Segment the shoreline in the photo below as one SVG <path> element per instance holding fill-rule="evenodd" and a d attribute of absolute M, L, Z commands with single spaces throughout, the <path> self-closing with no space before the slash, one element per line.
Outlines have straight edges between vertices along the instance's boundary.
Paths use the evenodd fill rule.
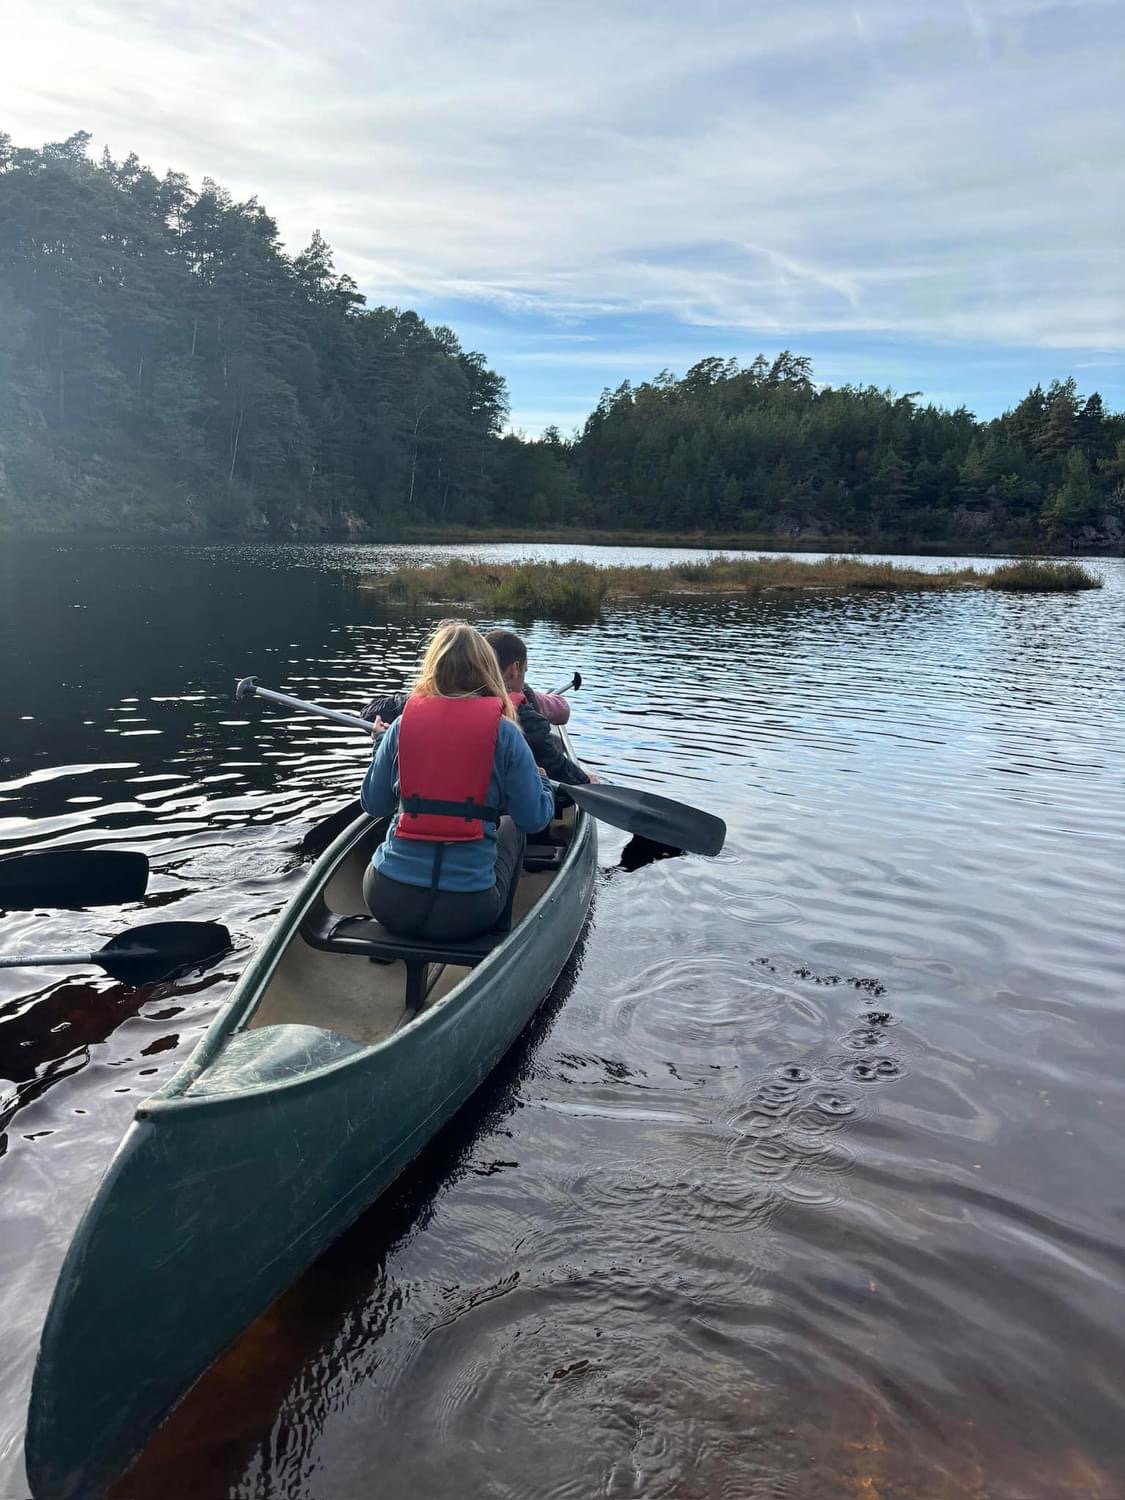
<path fill-rule="evenodd" d="M 696 550 L 701 552 L 738 551 L 789 554 L 818 553 L 833 556 L 889 557 L 893 556 L 1069 559 L 1125 556 L 1125 547 L 1048 551 L 1027 539 L 993 540 L 985 544 L 970 538 L 907 542 L 846 536 L 791 538 L 742 533 L 646 532 L 573 527 L 522 528 L 443 528 L 418 526 L 387 529 L 386 533 L 362 536 L 301 532 L 281 536 L 215 531 L 148 530 L 113 532 L 105 528 L 20 531 L 0 528 L 0 541 L 40 542 L 53 544 L 95 541 L 128 544 L 279 546 L 292 544 L 338 546 L 564 545 Z"/>

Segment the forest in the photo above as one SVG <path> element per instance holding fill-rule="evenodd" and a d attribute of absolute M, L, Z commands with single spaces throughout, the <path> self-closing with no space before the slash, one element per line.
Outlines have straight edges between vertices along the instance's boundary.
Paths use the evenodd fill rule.
<path fill-rule="evenodd" d="M 704 359 L 687 372 L 605 392 L 579 432 L 548 430 L 537 440 L 509 431 L 506 382 L 446 326 L 429 326 L 416 312 L 368 304 L 320 234 L 296 256 L 286 253 L 275 221 L 255 198 L 240 203 L 208 177 L 196 189 L 182 173 L 154 174 L 136 158 L 91 160 L 86 132 L 38 149 L 19 148 L 0 133 L 0 531 L 385 537 L 486 527 L 513 532 L 579 527 L 590 531 L 734 535 L 779 543 L 960 546 L 970 543 L 1064 550 L 1118 550 L 1125 546 L 1125 418 L 1065 377 L 1036 388 L 990 422 L 879 388 L 820 385 L 806 358 Z"/>

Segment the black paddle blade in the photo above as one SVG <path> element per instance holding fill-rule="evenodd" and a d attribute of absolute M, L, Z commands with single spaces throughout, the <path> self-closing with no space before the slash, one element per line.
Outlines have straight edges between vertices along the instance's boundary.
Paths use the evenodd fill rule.
<path fill-rule="evenodd" d="M 230 950 L 232 945 L 228 929 L 222 924 L 210 922 L 173 922 L 142 925 L 118 934 L 93 955 L 94 961 L 116 980 L 133 986 L 161 982 L 184 970 L 203 967 Z"/>
<path fill-rule="evenodd" d="M 726 825 L 720 818 L 684 804 L 637 789 L 597 784 L 565 787 L 565 791 L 577 805 L 599 820 L 648 839 L 684 851 L 713 856 L 721 851 L 726 837 Z"/>
<path fill-rule="evenodd" d="M 634 835 L 622 850 L 619 863 L 621 869 L 632 872 L 658 861 L 683 855 L 685 851 L 647 838 L 642 835 Z"/>
<path fill-rule="evenodd" d="M 354 799 L 313 826 L 305 835 L 301 845 L 301 854 L 303 858 L 317 858 L 334 842 L 337 837 L 362 815 L 363 809 L 358 799 Z"/>
<path fill-rule="evenodd" d="M 149 867 L 148 858 L 141 851 L 70 849 L 63 848 L 29 852 L 0 859 L 0 910 L 29 910 L 42 907 L 74 909 L 102 905 L 119 905 L 142 899 L 147 886 Z"/>

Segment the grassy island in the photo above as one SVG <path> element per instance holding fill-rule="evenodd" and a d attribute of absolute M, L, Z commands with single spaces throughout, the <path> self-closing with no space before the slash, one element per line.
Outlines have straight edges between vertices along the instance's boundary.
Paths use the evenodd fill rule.
<path fill-rule="evenodd" d="M 389 602 L 410 606 L 482 607 L 494 614 L 538 613 L 572 619 L 593 618 L 606 601 L 781 591 L 843 592 L 860 590 L 929 591 L 966 588 L 1075 590 L 1101 587 L 1102 579 L 1076 563 L 1035 560 L 1012 563 L 989 573 L 970 568 L 926 571 L 887 562 L 835 557 L 810 562 L 783 555 L 764 558 L 705 558 L 663 566 L 598 567 L 581 561 L 484 563 L 454 558 L 435 566 L 408 565 L 385 574 L 370 576 L 365 586 L 385 595 Z"/>

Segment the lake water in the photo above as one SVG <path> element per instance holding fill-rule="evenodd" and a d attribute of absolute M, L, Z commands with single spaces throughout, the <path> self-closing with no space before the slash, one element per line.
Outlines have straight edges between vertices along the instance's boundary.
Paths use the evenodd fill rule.
<path fill-rule="evenodd" d="M 593 769 L 717 811 L 731 829 L 724 855 L 623 867 L 624 836 L 603 828 L 599 887 L 589 931 L 556 992 L 498 1074 L 417 1166 L 210 1373 L 151 1446 L 123 1495 L 388 1500 L 411 1497 L 944 1500 L 1028 1500 L 1125 1495 L 1125 1005 L 1121 940 L 1125 883 L 1125 562 L 1109 560 L 1104 591 L 1077 595 L 775 595 L 609 608 L 595 625 L 530 624 L 531 682 L 548 688 L 582 671 L 571 725 Z M 18 543 L 0 540 L 0 848 L 116 842 L 151 855 L 150 917 L 225 920 L 239 946 L 219 971 L 155 990 L 129 990 L 90 973 L 0 973 L 0 1495 L 23 1494 L 20 1440 L 38 1331 L 68 1238 L 139 1102 L 186 1058 L 302 873 L 297 848 L 316 818 L 356 792 L 366 752 L 349 730 L 232 699 L 241 674 L 350 709 L 411 671 L 428 620 L 388 616 L 361 577 L 415 549 Z M 137 909 L 5 916 L 0 947 L 93 947 L 139 917 Z M 668 553 L 539 547 L 538 552 L 660 562 Z"/>

